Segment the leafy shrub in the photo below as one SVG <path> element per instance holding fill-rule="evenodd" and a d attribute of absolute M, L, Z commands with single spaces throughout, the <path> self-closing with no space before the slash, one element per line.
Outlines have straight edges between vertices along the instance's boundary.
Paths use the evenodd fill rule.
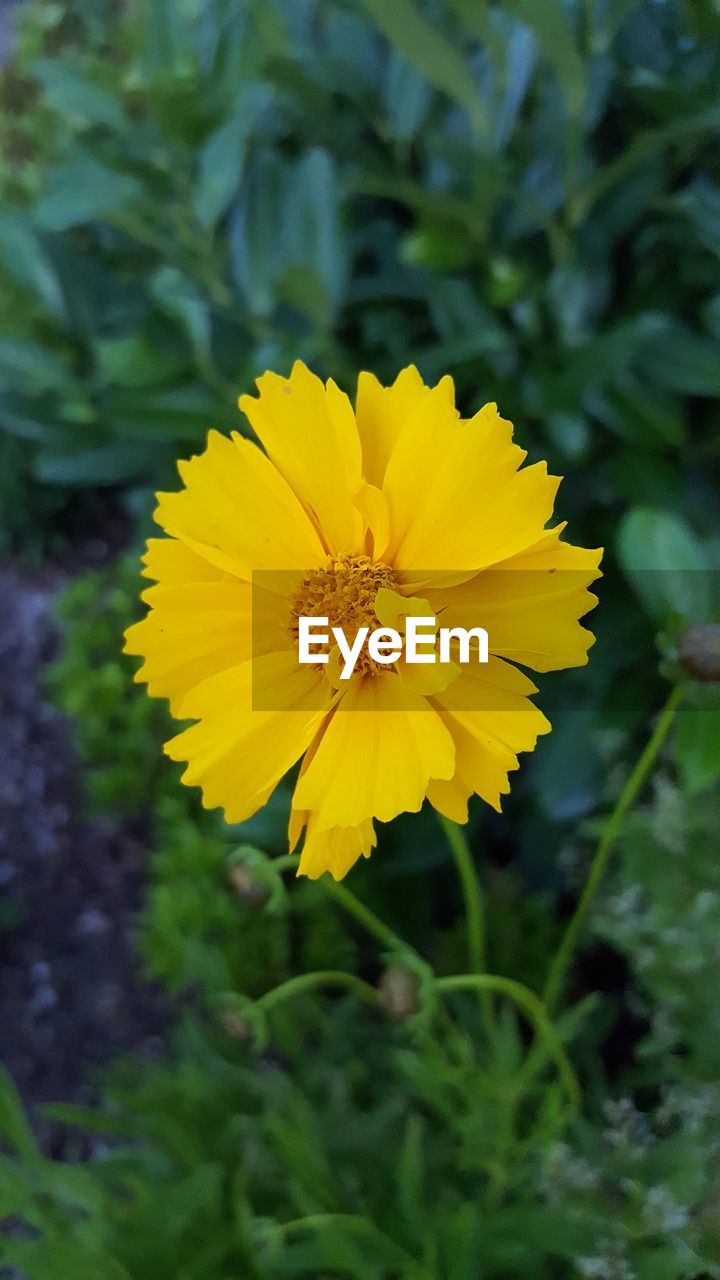
<path fill-rule="evenodd" d="M 412 1022 L 395 1026 L 378 1012 L 367 1012 L 351 998 L 304 997 L 272 1016 L 272 1051 L 259 1053 L 246 1044 L 242 1022 L 225 1021 L 220 1032 L 203 1020 L 186 1020 L 169 1065 L 116 1068 L 103 1112 L 58 1105 L 48 1109 L 57 1121 L 113 1137 L 85 1166 L 49 1161 L 38 1151 L 7 1080 L 0 1095 L 0 1127 L 11 1153 L 0 1161 L 0 1216 L 12 1217 L 0 1259 L 36 1280 L 70 1274 L 95 1280 L 208 1278 L 347 1275 L 360 1278 L 499 1277 L 547 1276 L 676 1280 L 720 1274 L 717 1228 L 718 1161 L 717 984 L 699 962 L 692 931 L 714 911 L 717 876 L 706 849 L 717 814 L 698 809 L 679 847 L 668 848 L 666 779 L 652 806 L 636 814 L 623 837 L 621 858 L 597 928 L 628 956 L 634 978 L 629 992 L 652 1031 L 607 1079 L 598 1049 L 611 1014 L 597 1005 L 577 1008 L 564 1029 L 587 1080 L 583 1118 L 569 1119 L 560 1087 L 551 1077 L 530 1092 L 519 1115 L 512 1105 L 523 1041 L 508 1007 L 490 1044 L 478 1028 L 473 999 L 452 1004 L 459 1025 L 449 1032 Z M 243 942 L 265 956 L 272 918 L 260 910 L 258 935 Z M 677 860 L 692 868 L 692 880 L 678 896 Z M 170 894 L 181 888 L 165 861 L 160 873 Z"/>
<path fill-rule="evenodd" d="M 702 1097 L 676 1089 L 649 1111 L 640 1111 L 628 1096 L 608 1097 L 593 1117 L 567 1134 L 555 1086 L 546 1088 L 543 1111 L 529 1139 L 507 1138 L 497 1120 L 508 1097 L 508 1063 L 484 1061 L 464 1033 L 444 1049 L 429 1039 L 417 1042 L 341 1002 L 326 1014 L 307 1008 L 299 1046 L 281 1059 L 249 1059 L 247 1051 L 186 1028 L 175 1065 L 121 1074 L 110 1091 L 110 1106 L 100 1114 L 66 1106 L 49 1108 L 58 1120 L 115 1136 L 115 1144 L 83 1167 L 48 1162 L 35 1148 L 7 1083 L 2 1088 L 2 1126 L 23 1162 L 4 1158 L 0 1211 L 19 1216 L 29 1227 L 4 1244 L 0 1257 L 39 1280 L 66 1274 L 96 1280 L 217 1280 L 238 1276 L 350 1276 L 370 1280 L 528 1276 L 673 1278 L 697 1276 L 718 1259 L 713 1191 L 703 1180 L 717 1150 L 718 1086 L 709 1086 Z"/>
<path fill-rule="evenodd" d="M 681 510 L 690 500 L 699 526 L 710 521 L 711 499 L 702 463 L 717 427 L 717 409 L 707 400 L 720 390 L 720 305 L 717 81 L 720 21 L 712 0 L 586 4 L 582 0 L 476 5 L 463 0 L 292 0 L 151 0 L 141 6 L 104 0 L 29 1 L 23 7 L 18 50 L 0 80 L 0 139 L 5 159 L 0 178 L 0 418 L 3 480 L 10 496 L 6 534 L 28 537 L 69 486 L 165 482 L 173 456 L 197 448 L 209 426 L 239 425 L 234 397 L 268 366 L 283 370 L 298 355 L 350 388 L 359 366 L 389 377 L 412 358 L 428 378 L 450 371 L 466 408 L 491 396 L 522 428 L 523 440 L 575 477 L 573 502 L 597 539 L 629 502 Z"/>
<path fill-rule="evenodd" d="M 229 1280 L 230 1276 L 353 1276 L 361 1280 L 549 1276 L 595 1280 L 700 1280 L 720 1273 L 717 1217 L 720 1098 L 717 1083 L 718 991 L 708 959 L 717 939 L 718 874 L 712 852 L 718 817 L 716 794 L 680 791 L 681 731 L 654 782 L 654 798 L 628 819 L 592 927 L 605 950 L 589 950 L 573 981 L 577 1002 L 557 1024 L 585 1087 L 582 1114 L 568 1112 L 562 1079 L 546 1067 L 520 1087 L 528 1046 L 512 1004 L 498 999 L 495 1033 L 488 1039 L 473 995 L 451 999 L 452 1024 L 418 1013 L 396 984 L 395 1001 L 370 1012 L 353 996 L 301 993 L 269 1014 L 269 1042 L 254 1044 L 254 998 L 314 969 L 334 969 L 375 981 L 399 962 L 366 937 L 321 882 L 256 896 L 232 868 L 249 870 L 251 887 L 269 886 L 260 849 L 283 850 L 283 805 L 236 829 L 224 828 L 177 782 L 175 766 L 160 755 L 166 717 L 132 682 L 132 663 L 117 658 L 118 634 L 138 609 L 135 559 L 73 583 L 61 603 L 67 641 L 50 677 L 57 701 L 77 718 L 78 746 L 89 764 L 90 800 L 104 810 L 146 813 L 154 853 L 142 945 L 150 970 L 181 996 L 185 1011 L 165 1065 L 126 1063 L 114 1068 L 100 1112 L 60 1105 L 48 1108 L 56 1121 L 110 1138 L 84 1166 L 50 1161 L 38 1152 L 8 1081 L 0 1094 L 0 1128 L 10 1149 L 0 1164 L 0 1213 L 10 1220 L 0 1259 L 36 1280 L 66 1273 L 106 1280 Z M 378 857 L 362 892 L 442 974 L 463 965 L 458 899 L 436 893 L 432 873 L 411 875 L 412 910 L 382 869 L 396 856 L 421 863 L 433 843 L 420 815 Z M 537 986 L 556 946 L 559 927 L 551 894 L 531 894 L 516 867 L 492 871 L 499 849 L 490 844 L 485 871 L 492 969 Z M 575 855 L 582 861 L 600 824 L 591 822 L 575 836 Z M 447 858 L 439 864 L 444 883 L 453 876 Z M 608 799 L 620 785 L 617 773 L 608 780 Z"/>

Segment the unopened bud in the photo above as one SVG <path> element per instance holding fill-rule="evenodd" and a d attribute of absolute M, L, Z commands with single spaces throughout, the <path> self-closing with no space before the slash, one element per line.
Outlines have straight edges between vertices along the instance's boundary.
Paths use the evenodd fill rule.
<path fill-rule="evenodd" d="M 410 970 L 399 964 L 387 969 L 382 976 L 378 985 L 378 1003 L 391 1018 L 402 1021 L 420 1012 L 419 985 L 417 976 Z"/>
<path fill-rule="evenodd" d="M 248 1041 L 252 1039 L 254 1034 L 253 1027 L 250 1021 L 236 1010 L 232 1008 L 226 1008 L 221 1011 L 219 1018 L 220 1024 L 227 1035 L 238 1041 Z"/>
<path fill-rule="evenodd" d="M 710 683 L 720 681 L 720 624 L 695 624 L 684 632 L 678 643 L 678 655 L 680 663 L 686 673 L 697 681 Z"/>
<path fill-rule="evenodd" d="M 237 896 L 249 907 L 256 908 L 263 906 L 269 898 L 269 887 L 254 872 L 251 868 L 241 862 L 237 862 L 230 866 L 229 875 L 230 882 Z"/>

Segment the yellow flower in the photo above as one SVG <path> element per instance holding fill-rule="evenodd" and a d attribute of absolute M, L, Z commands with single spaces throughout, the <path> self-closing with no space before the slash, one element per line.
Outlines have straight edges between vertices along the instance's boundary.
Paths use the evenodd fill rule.
<path fill-rule="evenodd" d="M 512 661 L 540 672 L 583 665 L 594 638 L 578 621 L 597 602 L 586 588 L 599 575 L 600 554 L 561 542 L 562 525 L 548 530 L 558 483 L 543 463 L 521 467 L 526 454 L 512 442 L 512 426 L 488 403 L 468 421 L 459 417 L 449 377 L 430 389 L 411 366 L 386 389 L 368 372 L 359 376 L 356 409 L 332 381 L 324 384 L 299 362 L 288 379 L 267 372 L 257 383 L 259 395 L 238 401 L 260 443 L 210 432 L 205 452 L 178 466 L 185 488 L 160 496 L 155 518 L 169 537 L 148 541 L 144 572 L 157 583 L 144 593 L 150 613 L 126 633 L 126 651 L 146 660 L 137 675 L 152 695 L 167 698 L 176 717 L 197 721 L 166 744 L 171 759 L 188 762 L 182 781 L 201 787 L 205 807 L 223 807 L 229 822 L 242 822 L 264 804 L 282 777 L 302 758 L 292 804 L 289 837 L 292 848 L 305 833 L 299 873 L 315 878 L 328 869 L 337 880 L 376 844 L 374 821 L 388 822 L 403 811 L 418 811 L 426 797 L 442 814 L 463 823 L 472 792 L 498 810 L 519 752 L 529 751 L 551 726 L 529 698 L 537 689 Z M 384 667 L 363 653 L 349 681 L 339 678 L 338 663 L 299 665 L 298 617 L 324 617 L 350 634 L 362 625 L 388 627 L 408 615 L 436 616 L 447 627 L 487 628 L 490 661 L 412 667 L 402 659 Z"/>

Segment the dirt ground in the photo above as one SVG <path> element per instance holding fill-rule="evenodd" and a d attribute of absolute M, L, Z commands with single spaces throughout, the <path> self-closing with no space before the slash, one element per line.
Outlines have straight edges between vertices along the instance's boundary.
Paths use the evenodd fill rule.
<path fill-rule="evenodd" d="M 58 642 L 52 619 L 52 602 L 68 573 L 54 568 L 31 574 L 12 566 L 0 571 L 0 975 L 0 1056 L 27 1102 L 61 1100 L 94 1101 L 93 1067 L 124 1051 L 155 1056 L 163 1048 L 161 999 L 141 979 L 133 949 L 134 920 L 141 896 L 144 855 L 142 832 L 87 818 L 83 811 L 82 783 L 67 722 L 43 695 L 42 673 Z"/>

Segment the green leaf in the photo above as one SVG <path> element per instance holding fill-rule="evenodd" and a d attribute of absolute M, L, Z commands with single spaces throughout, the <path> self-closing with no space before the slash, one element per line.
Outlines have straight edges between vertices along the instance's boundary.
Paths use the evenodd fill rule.
<path fill-rule="evenodd" d="M 182 0 L 152 0 L 150 4 L 139 6 L 139 17 L 144 29 L 138 48 L 138 61 L 149 81 L 164 90 L 175 80 L 190 80 L 194 70 L 193 45 L 194 25 L 192 21 L 192 8 Z"/>
<path fill-rule="evenodd" d="M 142 187 L 136 179 L 109 167 L 89 156 L 82 156 L 49 170 L 45 192 L 34 210 L 34 220 L 39 227 L 52 231 L 63 231 L 98 218 L 109 217 L 136 201 L 142 194 Z"/>
<path fill-rule="evenodd" d="M 147 447 L 150 442 L 165 442 L 174 448 L 201 443 L 211 426 L 220 429 L 242 426 L 240 416 L 235 407 L 226 404 L 199 383 L 178 383 L 167 387 L 139 388 L 110 386 L 104 396 L 104 417 L 115 435 L 139 442 Z"/>
<path fill-rule="evenodd" d="M 465 54 L 442 34 L 438 27 L 430 23 L 411 0 L 362 0 L 363 5 L 393 47 L 433 85 L 465 109 L 475 129 L 481 134 L 486 130 L 487 124 L 478 86 L 471 72 Z"/>
<path fill-rule="evenodd" d="M 557 403 L 573 402 L 590 388 L 601 386 L 611 380 L 625 376 L 628 365 L 639 358 L 655 340 L 663 324 L 662 318 L 651 312 L 640 312 L 629 319 L 613 326 L 605 331 L 596 332 L 592 338 L 573 350 L 571 358 L 565 357 L 563 370 L 554 381 L 549 398 Z"/>
<path fill-rule="evenodd" d="M 589 391 L 585 397 L 587 407 L 597 419 L 623 439 L 646 449 L 666 449 L 668 445 L 682 447 L 686 438 L 686 426 L 683 406 L 677 397 L 632 377 L 624 376 L 618 379 L 617 384 L 602 391 Z"/>
<path fill-rule="evenodd" d="M 673 612 L 690 621 L 706 621 L 710 606 L 710 595 L 707 559 L 702 545 L 682 517 L 663 510 L 636 508 L 626 514 L 619 528 L 617 547 L 621 567 L 647 612 L 657 622 L 664 623 Z"/>
<path fill-rule="evenodd" d="M 164 349 L 155 345 L 138 333 L 129 336 L 99 341 L 96 345 L 96 353 L 99 369 L 104 379 L 108 382 L 127 387 L 139 387 L 157 385 L 178 377 L 187 364 L 180 352 Z"/>
<path fill-rule="evenodd" d="M 47 1103 L 39 1108 L 42 1114 L 59 1124 L 105 1135 L 133 1135 L 137 1127 L 132 1118 L 125 1113 L 118 1110 L 102 1110 L 71 1103 Z"/>
<path fill-rule="evenodd" d="M 0 217 L 0 259 L 4 268 L 15 282 L 33 290 L 52 314 L 62 322 L 65 314 L 65 308 L 62 289 L 52 262 L 40 237 L 25 217 L 4 212 Z"/>
<path fill-rule="evenodd" d="M 208 228 L 213 226 L 229 207 L 242 179 L 247 143 L 258 116 L 270 102 L 270 94 L 266 85 L 241 86 L 233 115 L 212 134 L 200 151 L 198 158 L 198 175 L 194 198 L 195 213 L 201 225 Z"/>
<path fill-rule="evenodd" d="M 248 165 L 241 193 L 231 220 L 230 248 L 234 280 L 246 307 L 256 316 L 268 316 L 276 305 L 275 284 L 284 262 L 285 247 L 281 233 L 281 221 L 286 198 L 287 182 L 287 168 L 273 151 L 262 151 L 254 155 Z"/>
<path fill-rule="evenodd" d="M 28 1121 L 20 1098 L 9 1072 L 0 1063 L 0 1138 L 4 1139 L 17 1154 L 30 1164 L 40 1161 L 40 1152 Z"/>
<path fill-rule="evenodd" d="M 393 51 L 388 63 L 384 86 L 384 98 L 386 117 L 393 137 L 401 141 L 408 141 L 416 135 L 428 111 L 432 95 L 429 84 L 405 58 L 396 51 Z"/>
<path fill-rule="evenodd" d="M 339 222 L 339 196 L 335 164 L 327 151 L 317 148 L 307 152 L 296 165 L 292 180 L 293 199 L 286 204 L 286 241 L 288 248 L 288 266 L 304 275 L 310 269 L 323 291 L 318 306 L 310 311 L 322 325 L 342 297 L 346 276 L 345 247 Z M 302 308 L 302 294 L 294 300 Z"/>
<path fill-rule="evenodd" d="M 720 341 L 702 336 L 679 324 L 672 324 L 657 336 L 651 347 L 644 352 L 641 364 L 644 375 L 659 385 L 682 394 L 713 397 L 720 395 Z"/>
<path fill-rule="evenodd" d="M 585 95 L 585 68 L 567 23 L 566 16 L 566 7 L 561 0 L 542 0 L 542 4 L 534 0 L 505 0 L 505 7 L 528 25 L 535 35 L 540 49 L 555 73 L 564 95 L 571 115 L 578 117 L 583 109 Z"/>
<path fill-rule="evenodd" d="M 0 335 L 0 375 L 6 387 L 30 395 L 37 395 L 50 390 L 69 393 L 75 387 L 72 375 L 59 355 L 39 343 L 18 340 Z"/>
<path fill-rule="evenodd" d="M 68 57 L 62 59 L 39 59 L 31 64 L 30 71 L 42 83 L 48 103 L 64 117 L 77 120 L 87 126 L 100 124 L 117 131 L 124 129 L 127 123 L 125 113 L 117 99 L 108 92 L 84 77 L 78 62 Z"/>
<path fill-rule="evenodd" d="M 52 440 L 57 432 L 57 422 L 54 416 L 43 419 L 40 411 L 34 412 L 35 401 L 27 401 L 19 396 L 3 396 L 0 400 L 0 427 L 9 434 L 24 440 L 36 442 L 46 442 Z"/>
<path fill-rule="evenodd" d="M 701 791 L 720 776 L 720 712 L 715 708 L 684 708 L 679 715 L 675 731 L 675 753 L 678 765 L 686 787 L 692 792 Z"/>
<path fill-rule="evenodd" d="M 572 195 L 569 212 L 572 225 L 578 225 L 586 219 L 589 211 L 596 201 L 629 174 L 664 152 L 674 143 L 696 140 L 699 145 L 714 138 L 720 125 L 720 108 L 715 105 L 689 116 L 673 119 L 665 126 L 635 133 L 627 145 L 613 161 L 596 169 L 583 185 Z"/>
<path fill-rule="evenodd" d="M 35 456 L 34 473 L 39 480 L 51 485 L 88 486 L 114 484 L 144 477 L 158 463 L 150 451 L 149 443 L 127 442 L 100 444 L 94 447 L 72 451 L 47 448 L 39 451 Z"/>
<path fill-rule="evenodd" d="M 187 336 L 193 350 L 201 362 L 209 357 L 211 346 L 211 324 L 209 304 L 188 278 L 176 268 L 168 265 L 163 267 L 150 281 L 150 290 L 153 297 L 166 314 L 177 320 Z"/>

